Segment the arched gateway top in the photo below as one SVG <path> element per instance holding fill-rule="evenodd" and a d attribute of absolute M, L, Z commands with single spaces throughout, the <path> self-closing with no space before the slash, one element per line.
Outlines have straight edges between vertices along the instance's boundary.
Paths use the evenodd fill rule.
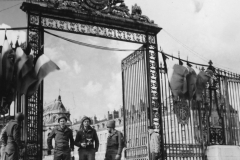
<path fill-rule="evenodd" d="M 62 0 L 58 1 L 52 0 L 48 1 L 40 0 L 27 0 L 27 2 L 24 2 L 21 7 L 22 10 L 28 13 L 30 25 L 35 25 L 50 29 L 65 31 L 69 32 L 101 37 L 118 40 L 139 43 L 148 43 L 146 38 L 148 34 L 148 42 L 154 44 L 156 43 L 155 37 L 157 33 L 162 29 L 146 16 L 142 15 L 142 11 L 140 7 L 135 4 L 132 8 L 132 13 L 130 14 L 127 6 L 125 5 L 124 0 L 70 0 L 72 1 Z"/>

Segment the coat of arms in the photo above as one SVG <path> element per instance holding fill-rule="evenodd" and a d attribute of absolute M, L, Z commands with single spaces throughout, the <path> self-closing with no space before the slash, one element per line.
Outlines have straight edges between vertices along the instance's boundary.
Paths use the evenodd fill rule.
<path fill-rule="evenodd" d="M 178 123 L 183 125 L 187 124 L 190 117 L 190 107 L 188 105 L 187 101 L 185 100 L 181 101 L 175 101 L 173 105 L 173 109 L 175 114 L 176 114 L 178 122 Z"/>

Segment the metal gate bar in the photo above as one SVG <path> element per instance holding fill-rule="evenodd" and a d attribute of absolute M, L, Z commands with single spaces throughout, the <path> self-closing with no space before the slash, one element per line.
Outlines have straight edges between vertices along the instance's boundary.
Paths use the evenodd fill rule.
<path fill-rule="evenodd" d="M 233 73 L 219 70 L 217 72 L 219 76 L 218 78 L 219 84 L 219 94 L 220 99 L 221 113 L 223 116 L 224 120 L 223 122 L 224 126 L 225 140 L 226 140 L 225 144 L 230 145 L 240 145 L 240 132 L 239 121 L 240 117 L 239 113 L 240 109 L 240 75 L 234 74 Z"/>
<path fill-rule="evenodd" d="M 160 78 L 161 100 L 162 115 L 163 125 L 162 123 L 163 128 L 164 148 L 165 155 L 165 159 L 172 160 L 202 160 L 204 156 L 203 145 L 202 146 L 203 141 L 201 138 L 201 120 L 203 116 L 205 110 L 205 106 L 201 103 L 191 102 L 188 103 L 189 109 L 189 114 L 190 113 L 188 122 L 185 124 L 180 124 L 177 116 L 176 115 L 177 109 L 173 107 L 173 102 L 171 90 L 169 84 L 168 76 L 164 69 L 162 65 L 160 65 L 160 69 L 159 74 Z"/>
<path fill-rule="evenodd" d="M 147 80 L 146 67 L 146 52 L 143 46 L 141 48 L 130 55 L 123 60 L 122 61 L 123 86 L 124 104 L 125 117 L 126 128 L 125 132 L 127 144 L 125 154 L 126 159 L 149 159 L 148 148 L 148 144 L 149 142 L 147 128 L 149 125 L 149 112 Z"/>

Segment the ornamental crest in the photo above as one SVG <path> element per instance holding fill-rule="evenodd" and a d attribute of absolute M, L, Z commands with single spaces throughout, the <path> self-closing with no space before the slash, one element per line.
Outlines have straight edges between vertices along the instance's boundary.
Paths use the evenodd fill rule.
<path fill-rule="evenodd" d="M 190 106 L 189 108 L 188 104 L 186 100 L 182 101 L 178 101 L 174 102 L 173 107 L 174 113 L 175 113 L 179 124 L 180 124 L 184 125 L 188 123 L 190 116 Z"/>
<path fill-rule="evenodd" d="M 142 12 L 141 7 L 136 4 L 132 6 L 132 13 L 128 12 L 130 11 L 128 7 L 124 2 L 124 0 L 53 0 L 43 1 L 33 0 L 31 1 L 26 1 L 29 3 L 35 3 L 43 7 L 52 8 L 60 10 L 68 10 L 73 12 L 78 13 L 96 16 L 105 18 L 106 17 L 110 18 L 115 19 L 118 17 L 124 18 L 126 19 L 130 19 L 134 20 L 151 24 L 154 24 L 154 21 L 149 19 L 147 16 L 143 15 L 142 16 Z"/>
<path fill-rule="evenodd" d="M 108 2 L 108 0 L 85 0 L 86 4 L 91 7 L 97 10 L 101 10 L 105 8 L 107 6 Z"/>

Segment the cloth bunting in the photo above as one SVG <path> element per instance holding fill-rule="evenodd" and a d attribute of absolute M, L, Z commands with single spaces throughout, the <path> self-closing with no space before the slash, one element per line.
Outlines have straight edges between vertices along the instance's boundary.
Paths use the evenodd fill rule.
<path fill-rule="evenodd" d="M 208 83 L 211 77 L 210 75 L 203 71 L 199 71 L 201 72 L 197 75 L 196 86 L 196 100 L 198 101 L 202 101 L 202 94 L 204 89 L 205 89 L 207 81 Z"/>
<path fill-rule="evenodd" d="M 50 73 L 56 70 L 57 70 L 61 69 L 52 61 L 46 56 L 45 55 L 41 55 L 38 59 L 36 63 L 35 68 L 33 69 L 24 77 L 23 82 L 21 88 L 21 93 L 27 95 L 27 96 L 31 96 L 35 93 L 39 86 L 42 80 Z"/>
<path fill-rule="evenodd" d="M 17 47 L 16 49 L 15 58 L 16 56 L 15 60 L 15 64 L 14 68 L 15 67 L 17 90 L 18 91 L 20 91 L 20 88 L 22 80 L 25 75 L 27 75 L 28 71 L 29 73 L 33 67 L 33 56 L 31 55 L 26 55 L 22 49 L 21 47 Z"/>
<path fill-rule="evenodd" d="M 186 97 L 188 100 L 192 100 L 193 96 L 194 96 L 196 91 L 196 87 L 197 75 L 194 69 L 188 66 L 187 68 L 189 72 L 187 76 L 186 75 L 187 83 L 187 88 Z"/>
<path fill-rule="evenodd" d="M 14 76 L 14 62 L 15 58 L 14 51 L 11 47 L 7 39 L 6 35 L 5 33 L 5 37 L 4 42 L 2 48 L 0 64 L 0 75 L 1 87 L 0 85 L 1 95 L 0 99 L 1 101 L 1 106 L 0 108 L 2 112 L 1 114 L 6 114 L 9 108 L 9 107 L 14 99 L 15 94 L 14 81 L 13 82 Z"/>
<path fill-rule="evenodd" d="M 6 93 L 10 91 L 12 86 L 13 77 L 14 71 L 14 63 L 15 57 L 14 52 L 11 47 L 7 39 L 6 35 L 5 34 L 5 38 L 2 49 L 2 84 L 5 84 L 2 87 L 4 93 Z"/>
<path fill-rule="evenodd" d="M 188 74 L 188 69 L 186 67 L 179 65 L 175 64 L 173 67 L 173 71 L 172 75 L 170 79 L 170 84 L 172 91 L 174 100 L 176 101 L 178 98 L 179 97 L 184 97 L 185 93 L 186 95 L 187 89 L 187 81 L 186 77 Z"/>

